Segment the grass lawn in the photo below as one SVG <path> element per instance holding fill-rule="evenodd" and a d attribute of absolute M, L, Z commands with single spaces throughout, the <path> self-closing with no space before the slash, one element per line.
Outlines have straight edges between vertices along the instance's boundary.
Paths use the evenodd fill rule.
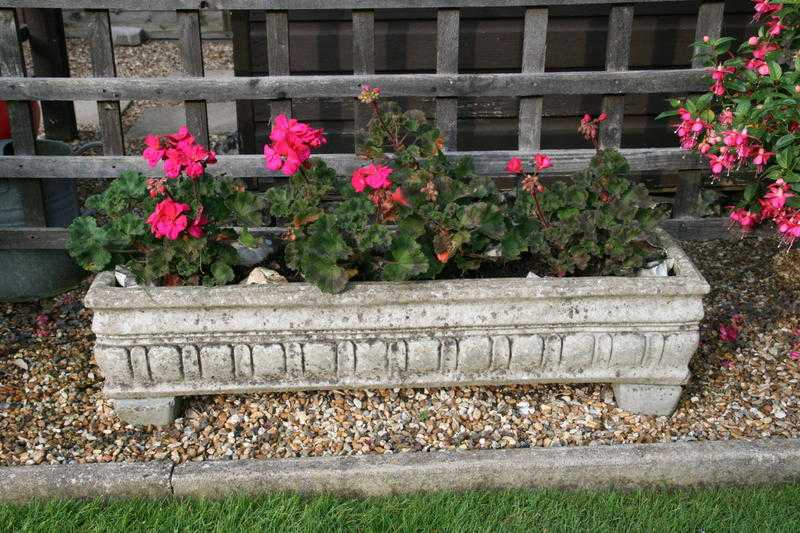
<path fill-rule="evenodd" d="M 657 531 L 705 532 L 724 531 L 756 532 L 761 531 L 800 531 L 800 486 L 685 491 L 585 492 L 536 491 L 448 493 L 363 499 L 332 497 L 303 497 L 292 494 L 276 494 L 253 498 L 237 497 L 219 501 L 189 500 L 92 502 L 53 501 L 20 506 L 0 505 L 0 531 L 193 531 L 423 531 L 546 531 L 550 532 Z"/>

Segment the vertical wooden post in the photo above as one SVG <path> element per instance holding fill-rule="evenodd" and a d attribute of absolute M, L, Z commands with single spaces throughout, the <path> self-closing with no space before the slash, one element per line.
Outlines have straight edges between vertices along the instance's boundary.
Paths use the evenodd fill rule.
<path fill-rule="evenodd" d="M 181 54 L 181 66 L 183 74 L 189 76 L 204 77 L 204 69 L 199 10 L 178 10 L 179 39 Z M 202 100 L 184 101 L 186 117 L 186 125 L 201 145 L 209 146 L 209 128 L 206 102 Z"/>
<path fill-rule="evenodd" d="M 233 59 L 235 76 L 252 76 L 252 55 L 250 43 L 250 11 L 244 10 L 233 10 L 231 14 L 231 23 L 233 35 Z M 239 152 L 245 154 L 251 154 L 256 153 L 255 124 L 255 113 L 253 100 L 236 100 L 237 127 L 239 135 Z"/>
<path fill-rule="evenodd" d="M 268 63 L 268 72 L 270 76 L 288 76 L 290 72 L 290 61 L 288 11 L 267 11 L 266 16 L 267 47 Z M 279 114 L 292 115 L 291 99 L 272 100 L 270 107 L 272 119 Z"/>
<path fill-rule="evenodd" d="M 62 13 L 61 9 L 25 9 L 25 19 L 28 26 L 34 77 L 70 77 L 69 61 L 67 52 Z M 78 131 L 73 101 L 45 101 L 41 103 L 44 131 L 47 138 L 65 141 L 70 141 L 78 137 Z"/>
<path fill-rule="evenodd" d="M 679 172 L 677 188 L 674 200 L 672 214 L 673 218 L 690 218 L 702 216 L 702 203 L 701 198 L 703 177 L 708 173 L 703 171 L 691 170 Z M 699 9 L 695 35 L 695 42 L 701 41 L 705 35 L 713 39 L 721 35 L 724 10 L 724 2 L 702 3 Z M 693 68 L 702 68 L 704 64 L 698 49 L 694 49 L 691 63 Z"/>
<path fill-rule="evenodd" d="M 0 75 L 8 77 L 24 77 L 26 73 L 24 60 L 21 45 L 18 38 L 18 21 L 15 9 L 0 9 Z M 36 133 L 33 129 L 33 118 L 29 101 L 7 101 L 9 118 L 14 145 L 15 155 L 30 155 L 35 154 L 35 141 Z M 23 203 L 24 224 L 28 226 L 45 226 L 46 222 L 42 190 L 39 180 L 27 178 L 13 181 L 16 188 L 22 193 Z"/>
<path fill-rule="evenodd" d="M 439 9 L 437 13 L 437 74 L 453 74 L 458 73 L 459 59 L 459 47 L 460 13 L 458 9 Z M 436 119 L 437 125 L 445 141 L 445 149 L 450 150 L 457 150 L 458 99 L 451 97 L 438 97 L 436 101 Z"/>
<path fill-rule="evenodd" d="M 623 71 L 628 70 L 634 9 L 632 5 L 611 6 L 609 20 L 609 27 L 606 48 L 606 71 Z M 605 148 L 619 148 L 621 144 L 624 109 L 624 95 L 608 95 L 603 97 L 602 108 L 608 116 L 607 120 L 602 124 L 600 132 L 600 147 Z"/>
<path fill-rule="evenodd" d="M 546 40 L 548 21 L 548 8 L 528 8 L 525 13 L 523 39 L 522 72 L 544 72 L 546 55 Z M 525 152 L 534 152 L 540 150 L 543 108 L 543 97 L 521 97 L 519 104 L 519 117 L 518 150 Z"/>
<path fill-rule="evenodd" d="M 87 10 L 87 16 L 90 26 L 90 49 L 93 66 L 93 76 L 98 77 L 116 77 L 116 70 L 109 14 L 107 10 Z M 100 128 L 102 133 L 104 155 L 122 155 L 125 149 L 123 136 L 119 101 L 97 101 Z"/>
<path fill-rule="evenodd" d="M 358 74 L 375 74 L 374 33 L 374 11 L 368 10 L 354 10 L 352 14 L 353 32 L 353 70 L 357 80 Z M 359 133 L 367 128 L 371 115 L 371 111 L 366 105 L 354 100 L 354 142 L 357 149 L 359 141 Z"/>

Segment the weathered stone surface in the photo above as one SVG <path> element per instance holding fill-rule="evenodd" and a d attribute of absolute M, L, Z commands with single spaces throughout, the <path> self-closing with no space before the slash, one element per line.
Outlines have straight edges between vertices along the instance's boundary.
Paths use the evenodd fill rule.
<path fill-rule="evenodd" d="M 98 362 L 108 378 L 104 390 L 111 398 L 123 398 L 341 387 L 393 387 L 552 382 L 595 382 L 663 386 L 650 389 L 620 389 L 625 404 L 640 412 L 662 414 L 688 376 L 688 363 L 698 344 L 698 324 L 703 315 L 702 296 L 710 289 L 683 252 L 664 234 L 665 249 L 675 265 L 675 276 L 652 278 L 571 278 L 489 279 L 387 283 L 355 283 L 342 294 L 329 295 L 306 283 L 285 283 L 266 286 L 115 288 L 113 273 L 99 274 L 85 301 L 94 312 L 93 329 L 97 336 Z M 642 391 L 641 399 L 631 400 L 634 391 Z M 656 397 L 645 401 L 649 390 Z"/>
<path fill-rule="evenodd" d="M 173 397 L 168 398 L 132 399 L 114 399 L 114 406 L 116 414 L 122 419 L 129 423 L 136 425 L 154 425 L 158 426 L 167 425 L 173 422 L 179 413 L 179 401 Z"/>
<path fill-rule="evenodd" d="M 2 483 L 0 490 L 0 501 L 21 503 L 33 500 L 51 499 L 139 498 L 161 499 L 172 496 L 170 484 L 172 466 L 171 462 L 121 463 L 101 464 L 49 465 L 17 467 L 0 467 L 0 479 Z"/>
<path fill-rule="evenodd" d="M 613 384 L 614 394 L 618 406 L 628 411 L 645 413 L 657 415 L 669 415 L 675 410 L 681 395 L 682 387 L 671 385 Z"/>
<path fill-rule="evenodd" d="M 685 442 L 633 445 L 442 452 L 269 460 L 222 461 L 182 464 L 175 467 L 172 479 L 175 497 L 221 498 L 233 494 L 260 494 L 278 491 L 297 491 L 305 493 L 335 493 L 364 496 L 378 496 L 429 491 L 450 491 L 535 488 L 591 489 L 749 485 L 797 481 L 800 477 L 800 443 L 795 439 L 766 439 L 758 442 L 735 441 Z"/>

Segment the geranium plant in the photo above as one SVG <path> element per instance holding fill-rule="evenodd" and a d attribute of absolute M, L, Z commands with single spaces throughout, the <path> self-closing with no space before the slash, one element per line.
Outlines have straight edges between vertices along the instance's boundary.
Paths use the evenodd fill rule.
<path fill-rule="evenodd" d="M 475 175 L 470 158 L 452 159 L 443 153 L 444 139 L 421 111 L 401 111 L 394 103 L 382 101 L 379 88 L 364 86 L 358 98 L 374 112 L 357 154 L 364 163 L 347 179 L 340 179 L 322 160 L 310 158 L 312 150 L 325 142 L 323 132 L 284 116 L 277 116 L 264 151 L 266 165 L 289 176 L 289 185 L 270 189 L 267 193 L 270 214 L 288 227 L 285 237 L 285 264 L 327 292 L 342 291 L 350 279 L 391 281 L 441 277 L 459 277 L 525 260 L 542 266 L 543 274 L 598 273 L 625 274 L 642 265 L 654 252 L 644 243 L 657 223 L 658 213 L 649 207 L 645 189 L 627 180 L 627 163 L 616 150 L 598 151 L 589 170 L 571 184 L 558 184 L 546 189 L 539 175 L 553 163 L 545 154 L 534 154 L 530 170 L 525 170 L 523 161 L 514 157 L 505 168 L 517 177 L 516 189 L 501 193 L 492 178 Z M 594 140 L 603 116 L 580 123 L 586 138 Z M 337 203 L 325 200 L 334 194 L 341 199 Z"/>
<path fill-rule="evenodd" d="M 143 156 L 152 168 L 161 163 L 164 177 L 149 178 L 137 172 L 125 172 L 103 192 L 87 199 L 87 207 L 96 211 L 96 216 L 78 217 L 69 228 L 68 251 L 82 267 L 91 271 L 100 271 L 122 264 L 132 271 L 140 282 L 173 285 L 193 284 L 218 285 L 229 283 L 234 280 L 238 255 L 232 243 L 238 239 L 246 246 L 255 246 L 259 241 L 246 229 L 236 232 L 234 226 L 250 227 L 261 225 L 261 205 L 256 196 L 246 191 L 242 183 L 230 180 L 216 179 L 205 173 L 206 166 L 216 163 L 216 155 L 199 144 L 184 126 L 174 135 L 146 137 Z"/>
<path fill-rule="evenodd" d="M 706 37 L 695 45 L 707 62 L 710 78 L 708 91 L 701 95 L 671 101 L 673 109 L 660 116 L 678 116 L 675 130 L 683 149 L 696 151 L 706 159 L 713 181 L 725 174 L 740 171 L 749 181 L 738 205 L 732 207 L 730 216 L 745 232 L 764 222 L 772 222 L 784 241 L 790 245 L 800 236 L 800 83 L 800 54 L 797 47 L 800 34 L 800 5 L 796 3 L 781 4 L 765 0 L 754 0 L 754 22 L 759 24 L 756 34 L 734 49 L 734 39 L 727 37 L 712 39 Z"/>

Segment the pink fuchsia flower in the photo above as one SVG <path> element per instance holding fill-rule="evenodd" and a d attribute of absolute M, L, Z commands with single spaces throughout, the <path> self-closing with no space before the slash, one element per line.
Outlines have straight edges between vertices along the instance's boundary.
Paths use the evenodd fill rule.
<path fill-rule="evenodd" d="M 710 89 L 716 96 L 721 96 L 725 94 L 725 89 L 723 82 L 726 75 L 735 73 L 736 69 L 733 67 L 727 67 L 720 64 L 710 69 L 711 76 L 714 82 Z"/>
<path fill-rule="evenodd" d="M 534 162 L 535 168 L 537 173 L 545 169 L 552 167 L 552 162 L 549 156 L 539 153 L 534 155 Z"/>
<path fill-rule="evenodd" d="M 179 236 L 188 226 L 188 219 L 183 213 L 190 210 L 190 206 L 186 204 L 175 202 L 170 198 L 166 198 L 157 204 L 153 213 L 148 217 L 147 221 L 151 227 L 151 231 L 156 238 L 161 238 L 165 237 L 171 240 L 176 240 Z"/>
<path fill-rule="evenodd" d="M 759 172 L 763 170 L 764 166 L 768 163 L 769 160 L 775 153 L 766 151 L 763 147 L 759 147 L 754 156 L 752 162 L 756 165 Z"/>
<path fill-rule="evenodd" d="M 758 46 L 752 53 L 753 57 L 760 60 L 765 60 L 767 55 L 772 52 L 781 49 L 777 44 L 769 42 L 761 42 Z"/>
<path fill-rule="evenodd" d="M 795 361 L 800 360 L 800 351 L 798 351 L 794 350 L 796 351 L 791 351 L 789 354 L 790 359 L 794 360 Z"/>
<path fill-rule="evenodd" d="M 759 215 L 743 208 L 738 209 L 735 209 L 730 213 L 729 218 L 733 221 L 739 224 L 739 225 L 744 232 L 751 232 L 760 221 Z"/>
<path fill-rule="evenodd" d="M 762 16 L 766 16 L 778 11 L 782 9 L 783 5 L 779 3 L 773 3 L 768 0 L 754 0 L 754 16 L 752 20 L 755 22 L 758 22 Z"/>
<path fill-rule="evenodd" d="M 522 160 L 516 157 L 512 157 L 507 163 L 505 169 L 509 172 L 516 174 L 522 174 L 523 170 Z"/>
<path fill-rule="evenodd" d="M 766 24 L 768 29 L 767 34 L 773 37 L 779 36 L 782 30 L 786 28 L 782 23 L 781 17 L 773 16 Z"/>
<path fill-rule="evenodd" d="M 204 234 L 203 230 L 203 226 L 209 222 L 208 218 L 204 215 L 204 208 L 201 206 L 197 211 L 195 216 L 187 230 L 187 234 L 194 238 L 201 238 Z"/>
<path fill-rule="evenodd" d="M 392 183 L 389 177 L 393 171 L 391 168 L 383 165 L 370 164 L 370 165 L 355 170 L 351 177 L 351 184 L 356 192 L 363 192 L 367 186 L 376 190 L 389 188 Z"/>
<path fill-rule="evenodd" d="M 791 245 L 795 240 L 800 239 L 800 211 L 794 210 L 785 210 L 777 215 L 776 214 L 775 220 L 779 232 L 785 241 Z"/>
<path fill-rule="evenodd" d="M 782 210 L 788 198 L 796 196 L 796 194 L 791 191 L 791 187 L 789 184 L 785 183 L 783 179 L 779 179 L 768 187 L 768 191 L 765 195 L 764 198 L 774 210 Z"/>
<path fill-rule="evenodd" d="M 739 333 L 739 329 L 734 323 L 728 324 L 721 323 L 719 326 L 719 337 L 721 342 L 733 343 L 737 341 Z"/>
<path fill-rule="evenodd" d="M 731 108 L 727 108 L 720 112 L 718 119 L 721 125 L 732 125 L 734 117 L 733 112 L 729 109 Z"/>

